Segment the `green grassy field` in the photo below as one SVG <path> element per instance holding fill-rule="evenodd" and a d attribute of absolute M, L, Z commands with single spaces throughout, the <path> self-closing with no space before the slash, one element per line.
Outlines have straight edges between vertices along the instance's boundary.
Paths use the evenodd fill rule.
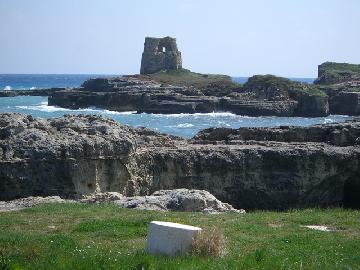
<path fill-rule="evenodd" d="M 233 86 L 240 86 L 235 82 L 233 82 L 230 76 L 217 74 L 204 74 L 193 72 L 189 70 L 185 69 L 178 70 L 172 70 L 162 71 L 152 74 L 148 74 L 153 80 L 164 83 L 170 83 L 176 85 L 195 86 L 201 88 L 213 83 L 227 83 Z"/>
<path fill-rule="evenodd" d="M 235 91 L 240 91 L 242 85 L 233 81 L 231 77 L 226 75 L 214 74 L 204 74 L 193 72 L 184 68 L 179 70 L 164 70 L 153 74 L 149 74 L 144 77 L 149 78 L 160 83 L 173 85 L 177 86 L 181 86 L 194 87 L 202 91 L 206 95 L 223 96 L 231 93 Z M 138 75 L 139 78 L 143 78 L 145 75 Z"/>
<path fill-rule="evenodd" d="M 326 63 L 321 64 L 322 69 L 328 72 L 345 72 L 360 73 L 360 65 L 356 64 L 344 63 L 328 62 L 324 62 Z"/>
<path fill-rule="evenodd" d="M 200 213 L 166 213 L 125 209 L 119 209 L 113 205 L 51 204 L 14 212 L 0 213 L 0 269 L 360 269 L 360 211 L 339 209 L 315 209 L 284 212 L 265 212 L 259 211 L 242 215 L 234 213 L 230 214 L 208 215 Z M 154 220 L 177 222 L 206 228 L 216 226 L 222 230 L 227 239 L 227 255 L 221 258 L 203 257 L 192 255 L 173 258 L 147 255 L 144 251 L 148 223 Z M 317 231 L 302 227 L 301 225 L 327 225 L 337 230 L 332 232 Z"/>

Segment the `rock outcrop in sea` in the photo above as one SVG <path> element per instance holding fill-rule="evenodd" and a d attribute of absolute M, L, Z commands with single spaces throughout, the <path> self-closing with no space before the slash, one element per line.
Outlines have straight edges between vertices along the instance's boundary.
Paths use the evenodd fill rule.
<path fill-rule="evenodd" d="M 241 115 L 262 116 L 325 116 L 329 114 L 328 96 L 313 95 L 298 89 L 290 88 L 280 89 L 276 84 L 277 78 L 272 75 L 273 85 L 267 85 L 267 76 L 262 76 L 256 85 L 251 85 L 249 82 L 237 90 L 231 91 L 236 85 L 228 86 L 229 82 L 212 83 L 197 87 L 191 86 L 160 83 L 150 76 L 125 76 L 112 78 L 92 79 L 85 82 L 81 88 L 54 92 L 49 98 L 49 105 L 75 109 L 93 106 L 105 109 L 119 111 L 133 111 L 149 113 L 174 114 L 181 113 L 206 113 L 224 111 Z M 225 86 L 230 92 L 221 89 Z M 285 78 L 291 85 L 296 85 Z M 295 93 L 290 93 L 290 89 Z"/>
<path fill-rule="evenodd" d="M 0 200 L 8 200 L 31 196 L 51 196 L 56 195 L 66 198 L 76 198 L 97 193 L 110 192 L 118 192 L 126 196 L 143 196 L 152 194 L 157 191 L 183 188 L 206 190 L 222 201 L 228 203 L 239 209 L 280 209 L 304 207 L 344 205 L 350 207 L 360 207 L 360 121 L 356 119 L 342 123 L 319 125 L 309 127 L 243 128 L 238 129 L 214 128 L 203 130 L 190 140 L 158 133 L 144 128 L 133 128 L 122 125 L 111 119 L 91 115 L 67 116 L 51 119 L 43 119 L 15 113 L 1 113 L 0 121 Z"/>
<path fill-rule="evenodd" d="M 326 62 L 318 66 L 318 77 L 315 81 L 315 83 L 321 91 L 325 92 L 329 97 L 329 106 L 332 114 L 360 115 L 360 65 L 344 63 Z"/>
<path fill-rule="evenodd" d="M 271 75 L 257 75 L 250 77 L 246 83 L 242 85 L 232 82 L 231 78 L 223 75 L 209 75 L 196 73 L 183 69 L 158 71 L 160 72 L 144 75 L 137 75 L 87 80 L 80 88 L 54 92 L 49 97 L 49 104 L 67 108 L 77 109 L 91 106 L 118 111 L 134 111 L 150 113 L 204 113 L 226 111 L 241 115 L 258 116 L 291 116 L 318 117 L 333 114 L 360 115 L 360 70 L 357 65 L 330 63 L 325 63 L 319 66 L 319 77 L 314 85 L 291 81 L 291 80 Z"/>

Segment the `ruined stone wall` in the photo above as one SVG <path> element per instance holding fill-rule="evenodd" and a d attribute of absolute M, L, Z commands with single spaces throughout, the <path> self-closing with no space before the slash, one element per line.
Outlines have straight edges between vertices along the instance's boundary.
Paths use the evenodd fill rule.
<path fill-rule="evenodd" d="M 177 48 L 176 39 L 171 37 L 157 38 L 145 37 L 144 50 L 142 57 L 141 67 L 140 74 L 148 74 L 155 73 L 162 70 L 176 70 L 182 68 L 182 64 L 181 53 Z"/>

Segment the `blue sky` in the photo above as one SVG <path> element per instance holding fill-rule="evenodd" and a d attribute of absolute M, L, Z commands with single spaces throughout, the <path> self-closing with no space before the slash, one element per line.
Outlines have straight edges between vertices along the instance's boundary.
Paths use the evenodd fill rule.
<path fill-rule="evenodd" d="M 194 71 L 206 73 L 221 73 L 236 76 L 249 76 L 255 74 L 272 74 L 291 77 L 316 77 L 318 64 L 329 61 L 360 63 L 360 1 L 356 0 L 253 0 L 249 1 L 231 0 L 212 1 L 207 0 L 83 0 L 0 0 L 0 73 L 72 73 L 131 74 L 139 72 L 144 40 L 145 36 L 161 37 L 169 35 L 177 38 L 179 48 L 182 52 L 184 66 Z"/>

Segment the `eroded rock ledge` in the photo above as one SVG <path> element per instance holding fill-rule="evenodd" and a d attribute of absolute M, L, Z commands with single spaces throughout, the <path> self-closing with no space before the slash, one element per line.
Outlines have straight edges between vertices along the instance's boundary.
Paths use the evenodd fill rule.
<path fill-rule="evenodd" d="M 202 131 L 190 140 L 162 134 L 143 128 L 133 128 L 122 125 L 111 119 L 95 116 L 68 116 L 52 119 L 44 119 L 13 113 L 1 113 L 0 121 L 0 200 L 8 200 L 31 196 L 47 196 L 56 195 L 68 198 L 75 198 L 100 192 L 118 192 L 126 196 L 150 195 L 156 191 L 183 188 L 207 190 L 220 200 L 231 204 L 236 208 L 251 209 L 255 208 L 270 209 L 340 205 L 359 207 L 360 175 L 360 120 L 355 120 L 336 124 L 318 125 L 306 128 L 294 127 L 222 129 L 208 129 Z"/>
<path fill-rule="evenodd" d="M 198 86 L 194 81 L 193 85 L 187 85 L 186 82 L 170 81 L 180 78 L 172 76 L 168 83 L 160 83 L 156 75 L 148 76 L 128 76 L 109 78 L 89 79 L 81 87 L 70 90 L 56 91 L 49 96 L 49 104 L 66 108 L 76 109 L 94 106 L 105 109 L 117 111 L 133 111 L 149 113 L 174 114 L 181 113 L 207 113 L 225 111 L 241 115 L 260 116 L 325 116 L 329 114 L 328 96 L 311 95 L 304 91 L 296 88 L 308 87 L 286 79 L 286 86 L 282 85 L 281 78 L 272 77 L 269 85 L 267 76 L 260 76 L 261 80 L 256 82 L 255 86 L 248 83 L 242 88 L 237 84 L 233 83 L 230 78 L 220 77 L 219 81 L 208 79 Z M 201 78 L 205 75 L 190 72 L 191 76 L 185 72 L 187 77 L 197 76 Z M 288 91 L 291 87 L 295 94 L 289 95 Z"/>

